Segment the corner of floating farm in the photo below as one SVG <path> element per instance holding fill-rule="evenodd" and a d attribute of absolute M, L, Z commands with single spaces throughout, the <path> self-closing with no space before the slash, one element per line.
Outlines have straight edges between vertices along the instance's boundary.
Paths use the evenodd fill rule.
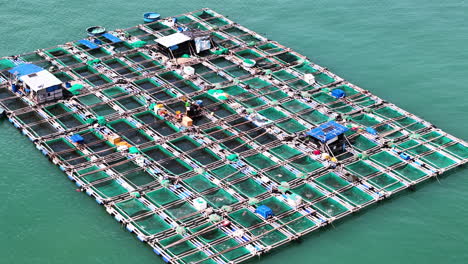
<path fill-rule="evenodd" d="M 345 80 L 293 50 L 253 32 L 208 8 L 173 17 L 163 18 L 156 14 L 145 14 L 145 24 L 107 32 L 102 26 L 89 28 L 87 38 L 50 48 L 0 59 L 0 112 L 75 183 L 79 190 L 96 200 L 108 213 L 150 247 L 168 263 L 239 263 L 274 249 L 374 203 L 466 163 L 468 159 L 467 143 L 446 133 L 418 117 Z"/>

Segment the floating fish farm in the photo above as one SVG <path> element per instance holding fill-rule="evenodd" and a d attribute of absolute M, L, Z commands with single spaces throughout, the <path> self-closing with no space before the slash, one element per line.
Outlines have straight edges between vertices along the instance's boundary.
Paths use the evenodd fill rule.
<path fill-rule="evenodd" d="M 468 145 L 418 117 L 345 80 L 293 50 L 258 34 L 209 9 L 202 9 L 182 15 L 164 18 L 154 13 L 145 13 L 143 24 L 131 28 L 108 31 L 100 26 L 88 28 L 86 38 L 54 47 L 0 59 L 0 112 L 77 185 L 77 189 L 90 196 L 121 224 L 168 263 L 239 263 L 268 252 L 421 182 L 431 179 L 468 161 Z"/>

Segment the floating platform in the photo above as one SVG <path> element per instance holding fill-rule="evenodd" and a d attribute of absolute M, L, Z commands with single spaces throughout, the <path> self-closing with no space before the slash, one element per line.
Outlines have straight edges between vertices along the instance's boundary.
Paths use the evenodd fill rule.
<path fill-rule="evenodd" d="M 8 120 L 25 135 L 84 192 L 105 208 L 107 212 L 169 263 L 239 263 L 265 253 L 412 186 L 433 178 L 468 161 L 467 143 L 444 132 L 428 122 L 385 101 L 336 75 L 287 47 L 266 38 L 209 9 L 204 9 L 126 29 L 110 31 L 105 34 L 0 60 L 0 107 L 4 109 Z M 72 95 L 65 99 L 38 105 L 11 89 L 9 68 L 29 62 L 45 69 L 54 69 L 53 74 L 67 85 Z M 155 48 L 158 39 L 170 36 L 179 31 L 210 32 L 215 48 L 198 54 L 187 54 L 178 59 L 171 59 Z M 203 103 L 200 114 L 189 123 L 176 119 L 177 111 L 186 112 L 187 100 Z"/>

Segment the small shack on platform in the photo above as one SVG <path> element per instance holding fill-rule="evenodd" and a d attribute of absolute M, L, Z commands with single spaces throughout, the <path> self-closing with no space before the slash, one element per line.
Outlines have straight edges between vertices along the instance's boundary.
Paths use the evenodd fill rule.
<path fill-rule="evenodd" d="M 12 81 L 11 88 L 13 92 L 20 92 L 29 97 L 34 102 L 38 104 L 63 98 L 62 83 L 58 78 L 48 71 L 34 64 L 21 64 L 9 70 L 9 73 L 12 74 Z"/>
<path fill-rule="evenodd" d="M 200 32 L 196 31 L 185 31 L 183 32 L 179 32 L 163 37 L 159 38 L 155 40 L 157 47 L 162 53 L 171 58 L 176 58 L 180 57 L 185 54 L 197 54 L 203 51 L 211 49 L 211 38 L 209 33 Z"/>
<path fill-rule="evenodd" d="M 347 141 L 344 134 L 350 129 L 334 121 L 329 121 L 305 133 L 318 145 L 321 145 L 325 151 L 328 147 L 334 154 L 338 154 L 345 151 L 346 143 Z"/>

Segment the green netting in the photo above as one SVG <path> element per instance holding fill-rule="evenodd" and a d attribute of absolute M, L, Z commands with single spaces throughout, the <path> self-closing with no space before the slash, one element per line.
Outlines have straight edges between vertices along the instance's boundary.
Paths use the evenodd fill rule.
<path fill-rule="evenodd" d="M 76 165 L 80 164 L 89 160 L 89 157 L 84 156 L 83 152 L 75 148 L 75 146 L 70 143 L 66 140 L 62 138 L 58 138 L 60 139 L 51 140 L 46 142 L 47 145 L 55 152 L 63 152 L 57 155 L 62 160 L 71 165 Z"/>
<path fill-rule="evenodd" d="M 107 197 L 112 197 L 128 192 L 128 191 L 114 180 L 110 180 L 105 182 L 94 185 L 93 188 L 94 189 L 99 192 L 102 196 Z"/>
<path fill-rule="evenodd" d="M 287 181 L 285 182 L 290 181 L 296 178 L 295 174 L 285 168 L 286 167 L 281 166 L 274 169 L 270 170 L 264 173 L 268 176 L 268 177 L 278 182 Z"/>
<path fill-rule="evenodd" d="M 0 70 L 2 70 L 10 68 L 15 67 L 15 64 L 9 60 L 5 59 L 1 60 L 0 61 Z"/>
<path fill-rule="evenodd" d="M 175 158 L 169 151 L 160 146 L 154 146 L 156 147 L 151 147 L 143 150 L 142 152 L 146 155 L 151 159 L 155 161 L 160 161 L 159 164 L 168 172 L 172 174 L 176 174 L 177 175 L 185 173 L 193 169 L 179 158 Z M 165 160 L 161 162 L 160 160 Z"/>
<path fill-rule="evenodd" d="M 424 145 L 420 145 L 416 146 L 406 150 L 408 152 L 414 155 L 419 155 L 426 152 L 430 151 L 431 149 Z"/>
<path fill-rule="evenodd" d="M 272 53 L 276 53 L 283 50 L 283 49 L 272 43 L 266 43 L 268 44 L 261 45 L 257 47 L 259 49 L 263 51 L 271 54 Z"/>
<path fill-rule="evenodd" d="M 408 149 L 412 148 L 416 146 L 421 143 L 416 141 L 411 139 L 412 140 L 409 140 L 399 144 L 397 147 L 399 147 L 401 149 Z"/>
<path fill-rule="evenodd" d="M 349 182 L 341 178 L 335 174 L 333 173 L 328 173 L 316 179 L 317 182 L 324 187 L 329 190 L 337 190 L 349 185 Z"/>
<path fill-rule="evenodd" d="M 294 69 L 302 73 L 306 74 L 310 73 L 314 73 L 318 71 L 318 70 L 309 65 L 305 63 L 302 64 L 298 66 L 295 66 Z"/>
<path fill-rule="evenodd" d="M 257 77 L 251 79 L 243 82 L 248 85 L 252 88 L 257 89 L 263 88 L 269 86 L 271 86 L 271 83 L 268 82 L 261 79 Z"/>
<path fill-rule="evenodd" d="M 117 203 L 115 206 L 117 210 L 123 213 L 125 217 L 133 217 L 150 211 L 143 203 L 136 199 L 131 199 L 129 200 Z"/>
<path fill-rule="evenodd" d="M 374 173 L 378 172 L 378 169 L 377 169 L 372 166 L 368 164 L 363 161 L 358 161 L 349 165 L 345 166 L 346 170 L 356 174 L 361 177 L 365 177 Z"/>
<path fill-rule="evenodd" d="M 303 153 L 287 145 L 283 144 L 281 145 L 273 148 L 268 151 L 272 153 L 272 154 L 282 159 L 282 160 L 286 160 L 298 155 L 302 154 Z"/>
<path fill-rule="evenodd" d="M 297 169 L 302 171 L 303 172 L 308 173 L 316 170 L 323 167 L 323 164 L 318 161 L 315 160 L 308 156 L 305 156 L 300 158 L 292 160 L 289 164 Z"/>
<path fill-rule="evenodd" d="M 83 104 L 87 106 L 100 103 L 102 100 L 100 98 L 93 94 L 90 94 L 86 95 L 78 97 L 78 101 Z"/>
<path fill-rule="evenodd" d="M 273 212 L 275 216 L 277 216 L 291 210 L 291 208 L 286 204 L 279 200 L 275 197 L 270 197 L 260 202 L 259 205 L 265 205 L 269 207 Z"/>
<path fill-rule="evenodd" d="M 313 94 L 312 97 L 315 101 L 320 102 L 318 103 L 327 104 L 336 101 L 336 98 L 328 94 L 323 92 L 318 92 L 320 93 Z"/>
<path fill-rule="evenodd" d="M 451 154 L 463 159 L 468 158 L 468 147 L 464 146 L 463 144 L 457 143 L 455 144 L 445 148 L 444 151 L 446 151 L 450 153 Z"/>
<path fill-rule="evenodd" d="M 104 171 L 97 171 L 99 172 L 92 173 L 82 177 L 83 180 L 89 183 L 99 180 L 109 177 Z M 78 174 L 81 175 L 94 171 L 98 170 L 99 169 L 97 166 L 94 166 L 78 171 Z"/>
<path fill-rule="evenodd" d="M 254 197 L 264 193 L 267 191 L 266 189 L 255 181 L 250 178 L 232 185 L 233 189 L 234 188 L 240 193 L 248 197 Z"/>
<path fill-rule="evenodd" d="M 416 168 L 409 164 L 405 164 L 393 170 L 393 172 L 397 174 L 407 178 L 411 180 L 416 180 L 422 177 L 426 176 L 426 173 Z"/>
<path fill-rule="evenodd" d="M 345 94 L 347 97 L 350 96 L 357 94 L 358 92 L 354 89 L 346 85 L 342 85 L 337 87 L 333 89 L 332 90 L 332 91 L 338 89 L 339 89 L 345 92 Z"/>
<path fill-rule="evenodd" d="M 296 76 L 290 73 L 285 70 L 279 70 L 281 71 L 274 72 L 273 75 L 274 76 L 279 79 L 283 81 L 285 81 L 297 78 Z"/>
<path fill-rule="evenodd" d="M 83 120 L 79 115 L 72 113 L 74 112 L 64 105 L 60 103 L 58 103 L 44 108 L 45 111 L 52 116 L 61 116 L 55 120 L 66 128 L 71 128 L 84 124 Z"/>
<path fill-rule="evenodd" d="M 207 190 L 211 188 L 216 187 L 216 185 L 214 184 L 205 177 L 201 175 L 197 175 L 183 181 L 193 189 L 199 193 Z"/>
<path fill-rule="evenodd" d="M 394 139 L 400 137 L 404 135 L 402 132 L 398 131 L 396 131 L 396 132 L 388 134 L 388 135 L 384 137 L 387 139 Z"/>
<path fill-rule="evenodd" d="M 173 134 L 179 132 L 179 129 L 170 122 L 166 121 L 163 121 L 163 118 L 155 114 L 154 112 L 150 111 L 145 111 L 134 115 L 134 118 L 148 125 L 154 130 L 158 133 L 164 136 L 168 136 Z"/>
<path fill-rule="evenodd" d="M 178 196 L 168 189 L 164 188 L 147 193 L 145 196 L 146 198 L 156 205 L 163 206 L 172 202 L 176 201 L 180 199 Z"/>
<path fill-rule="evenodd" d="M 323 85 L 325 85 L 333 82 L 336 80 L 324 73 L 320 73 L 316 75 L 315 76 L 315 80 L 319 83 Z"/>
<path fill-rule="evenodd" d="M 398 118 L 398 117 L 402 116 L 402 114 L 392 108 L 388 107 L 385 107 L 378 109 L 374 111 L 374 113 L 379 115 L 388 119 Z"/>
<path fill-rule="evenodd" d="M 283 130 L 288 133 L 297 133 L 308 129 L 297 121 L 291 118 L 287 119 L 287 120 L 276 123 L 275 124 L 275 125 Z"/>
<path fill-rule="evenodd" d="M 155 181 L 156 179 L 145 171 L 139 170 L 141 171 L 136 171 L 128 172 L 124 177 L 125 179 L 136 186 L 140 186 L 139 187 L 150 183 Z M 139 167 L 135 167 L 136 170 Z"/>
<path fill-rule="evenodd" d="M 364 126 L 369 127 L 374 126 L 380 123 L 380 122 L 369 116 L 365 114 L 361 114 L 363 115 L 359 115 L 352 118 L 352 122 L 353 121 Z"/>
<path fill-rule="evenodd" d="M 225 165 L 223 166 L 218 168 L 210 171 L 212 174 L 219 179 L 223 179 L 228 178 L 227 180 L 230 181 L 238 179 L 244 177 L 245 175 L 233 167 L 229 165 Z"/>
<path fill-rule="evenodd" d="M 269 86 L 271 87 L 267 87 L 259 89 L 259 93 L 262 95 L 263 95 L 270 100 L 281 100 L 288 97 L 288 96 L 289 95 L 282 91 L 278 88 L 274 86 Z"/>
<path fill-rule="evenodd" d="M 421 129 L 425 127 L 422 123 L 418 122 L 412 118 L 406 117 L 395 121 L 396 124 L 400 126 L 405 127 L 405 129 L 412 131 L 415 131 Z"/>
<path fill-rule="evenodd" d="M 376 154 L 370 156 L 369 158 L 373 161 L 377 163 L 385 166 L 388 167 L 392 166 L 398 163 L 402 162 L 402 160 L 396 157 L 385 151 L 383 151 Z"/>
<path fill-rule="evenodd" d="M 177 242 L 178 244 L 172 246 L 166 249 L 172 253 L 176 255 L 179 255 L 190 250 L 194 249 L 195 247 L 191 242 L 187 241 L 179 242 L 184 238 L 180 235 L 174 235 L 174 236 L 161 240 L 160 243 L 161 245 L 165 246 L 165 247 Z"/>
<path fill-rule="evenodd" d="M 378 188 L 382 189 L 383 188 L 387 191 L 392 191 L 401 187 L 405 185 L 404 184 L 396 179 L 386 174 L 381 174 L 371 179 L 367 181 Z"/>
<path fill-rule="evenodd" d="M 285 223 L 292 222 L 286 225 L 293 230 L 295 232 L 302 232 L 316 225 L 315 224 L 315 223 L 302 215 L 302 214 L 301 214 L 297 212 L 294 213 L 289 215 L 281 218 L 280 221 L 283 223 Z"/>
<path fill-rule="evenodd" d="M 278 230 L 270 231 L 274 229 L 275 228 L 270 225 L 264 225 L 262 226 L 249 231 L 255 236 L 261 237 L 260 241 L 261 241 L 267 245 L 269 245 L 269 246 L 287 239 L 287 236 L 282 233 Z"/>
<path fill-rule="evenodd" d="M 307 109 L 310 109 L 310 107 L 303 103 L 299 101 L 294 99 L 294 100 L 284 103 L 281 106 L 288 111 L 292 113 L 295 113 L 303 111 Z"/>
<path fill-rule="evenodd" d="M 347 211 L 347 208 L 342 205 L 335 200 L 331 198 L 328 198 L 314 204 L 313 207 L 325 214 L 329 216 L 334 216 L 338 215 Z"/>
<path fill-rule="evenodd" d="M 434 131 L 431 132 L 420 137 L 428 141 L 430 141 L 429 143 L 436 146 L 441 146 L 449 143 L 453 141 L 449 138 L 441 135 L 441 134 Z"/>
<path fill-rule="evenodd" d="M 238 96 L 243 94 L 246 93 L 246 90 L 238 86 L 234 85 L 235 86 L 231 86 L 223 88 L 222 90 L 230 95 L 230 96 Z M 233 98 L 236 99 L 235 97 Z"/>
<path fill-rule="evenodd" d="M 252 226 L 257 225 L 263 222 L 263 220 L 259 218 L 259 217 L 247 209 L 244 208 L 230 214 L 229 216 L 241 225 L 246 228 L 248 228 Z"/>
<path fill-rule="evenodd" d="M 354 204 L 357 205 L 361 205 L 374 199 L 371 196 L 363 191 L 356 187 L 353 187 L 349 189 L 340 193 L 340 196 L 342 196 L 349 200 Z"/>
<path fill-rule="evenodd" d="M 203 241 L 206 242 L 212 242 L 218 239 L 222 238 L 226 236 L 226 234 L 219 229 L 217 228 L 214 229 L 210 228 L 211 224 L 207 223 L 192 229 L 192 233 L 194 233 L 199 232 L 206 228 L 209 230 L 207 231 L 205 230 L 197 236 Z"/>
<path fill-rule="evenodd" d="M 450 166 L 456 163 L 455 161 L 437 152 L 435 152 L 421 158 L 421 160 L 430 164 L 438 168 L 445 168 Z"/>
<path fill-rule="evenodd" d="M 337 112 L 342 113 L 346 113 L 350 112 L 354 110 L 354 108 L 347 104 L 343 102 L 337 102 L 339 103 L 331 104 L 330 103 L 329 108 Z"/>
<path fill-rule="evenodd" d="M 274 57 L 285 63 L 292 63 L 300 61 L 301 59 L 297 56 L 292 53 L 288 52 L 284 52 L 286 53 L 282 53 Z"/>
<path fill-rule="evenodd" d="M 183 136 L 171 141 L 170 142 L 175 148 L 183 152 L 187 152 L 190 157 L 202 165 L 206 165 L 216 161 L 220 159 L 214 152 L 207 148 L 203 148 L 197 149 L 201 146 L 199 143 L 187 136 Z"/>
<path fill-rule="evenodd" d="M 139 40 L 141 41 L 132 42 L 134 43 L 129 43 L 132 47 L 137 48 L 139 48 L 144 46 L 148 43 L 145 41 Z"/>
<path fill-rule="evenodd" d="M 305 200 L 309 202 L 310 202 L 318 198 L 323 196 L 323 195 L 320 191 L 308 184 L 304 184 L 300 186 L 290 190 L 294 193 L 295 193 Z"/>
<path fill-rule="evenodd" d="M 163 220 L 160 216 L 156 215 L 150 215 L 152 216 L 145 217 L 134 222 L 138 229 L 145 233 L 147 235 L 153 235 L 160 232 L 171 229 L 171 226 Z"/>
<path fill-rule="evenodd" d="M 214 207 L 220 208 L 225 205 L 230 205 L 238 202 L 238 200 L 236 199 L 230 194 L 226 191 L 222 189 L 219 189 L 215 191 L 212 191 L 202 196 Z"/>
<path fill-rule="evenodd" d="M 369 149 L 373 148 L 377 146 L 378 145 L 365 137 L 366 136 L 359 135 L 355 137 L 354 136 L 351 140 L 350 138 L 350 142 L 353 146 L 354 147 L 361 151 L 365 151 Z"/>
<path fill-rule="evenodd" d="M 256 154 L 245 158 L 245 160 L 257 169 L 264 169 L 276 165 L 276 163 L 267 157 L 262 154 Z"/>
<path fill-rule="evenodd" d="M 174 205 L 166 209 L 166 212 L 173 217 L 173 218 L 178 219 L 180 218 L 182 222 L 188 221 L 194 217 L 188 217 L 187 216 L 192 214 L 196 212 L 196 211 L 189 203 L 185 202 L 181 202 Z"/>
<path fill-rule="evenodd" d="M 238 247 L 234 249 L 231 248 L 233 248 L 239 245 L 240 244 L 233 239 L 229 239 L 225 241 L 215 245 L 212 247 L 215 249 L 219 252 L 221 252 L 225 250 L 230 249 L 232 250 L 230 250 L 222 254 L 223 257 L 230 261 L 234 260 L 240 257 L 249 254 L 251 252 L 244 247 Z"/>
<path fill-rule="evenodd" d="M 301 115 L 301 118 L 313 124 L 320 124 L 327 121 L 329 117 L 316 110 L 314 110 L 312 111 Z"/>
<path fill-rule="evenodd" d="M 185 263 L 195 263 L 212 264 L 216 264 L 216 262 L 214 260 L 210 259 L 205 259 L 209 257 L 203 252 L 199 251 L 181 259 Z M 201 261 L 203 262 L 200 262 Z"/>
<path fill-rule="evenodd" d="M 258 113 L 269 119 L 273 121 L 279 119 L 286 117 L 286 114 L 275 109 L 276 108 L 271 107 L 260 111 Z"/>

